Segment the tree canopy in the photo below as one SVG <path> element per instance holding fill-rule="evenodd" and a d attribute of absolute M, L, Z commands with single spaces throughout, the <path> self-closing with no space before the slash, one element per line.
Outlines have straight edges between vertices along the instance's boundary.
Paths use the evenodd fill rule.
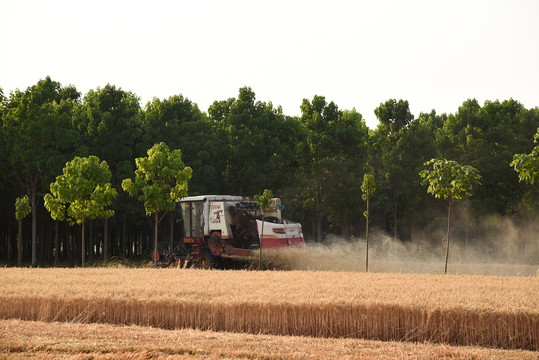
<path fill-rule="evenodd" d="M 114 211 L 108 208 L 117 194 L 116 189 L 112 188 L 110 181 L 111 173 L 106 162 L 95 156 L 91 156 L 84 158 L 76 157 L 71 161 L 67 163 L 63 170 L 63 174 L 56 177 L 56 181 L 50 184 L 50 192 L 44 196 L 45 206 L 54 220 L 66 220 L 71 223 L 82 225 L 82 266 L 85 267 L 85 236 L 84 225 L 89 219 L 108 218 L 114 215 Z"/>
<path fill-rule="evenodd" d="M 178 149 L 171 151 L 165 143 L 162 142 L 155 145 L 147 151 L 148 156 L 136 159 L 135 181 L 129 178 L 122 181 L 122 188 L 132 196 L 138 196 L 138 200 L 144 204 L 147 216 L 165 210 L 170 210 L 174 209 L 178 200 L 187 195 L 188 187 L 188 181 L 191 179 L 192 169 L 185 166 L 181 159 L 182 152 Z"/>
<path fill-rule="evenodd" d="M 161 211 L 174 209 L 177 201 L 183 197 L 187 196 L 188 190 L 188 183 L 192 174 L 192 169 L 184 165 L 181 158 L 182 153 L 178 149 L 171 151 L 165 143 L 159 142 L 147 151 L 148 156 L 136 159 L 135 181 L 129 178 L 122 181 L 122 187 L 130 196 L 134 197 L 138 196 L 138 200 L 143 203 L 147 216 L 154 215 L 154 262 L 157 267 L 158 239 L 158 226 L 159 222 L 158 215 Z"/>
<path fill-rule="evenodd" d="M 539 144 L 532 149 L 531 153 L 527 154 L 515 154 L 512 161 L 510 165 L 514 167 L 515 171 L 519 174 L 519 181 L 524 181 L 529 183 L 533 185 L 539 181 Z M 534 138 L 536 143 L 539 143 L 539 127 Z"/>
<path fill-rule="evenodd" d="M 56 181 L 50 184 L 50 192 L 44 196 L 45 206 L 50 212 L 53 219 L 58 220 L 67 220 L 72 223 L 83 224 L 87 219 L 107 218 L 114 215 L 114 210 L 106 208 L 112 204 L 113 199 L 117 196 L 117 192 L 110 184 L 111 173 L 105 161 L 100 161 L 98 157 L 94 156 L 90 156 L 85 158 L 76 157 L 71 161 L 66 164 L 62 175 L 57 176 Z"/>
<path fill-rule="evenodd" d="M 147 257 L 152 249 L 152 226 L 157 212 L 168 210 L 168 226 L 158 230 L 170 238 L 181 236 L 173 203 L 187 189 L 185 180 L 189 179 L 189 195 L 227 194 L 251 197 L 269 188 L 287 204 L 286 217 L 301 222 L 306 240 L 324 242 L 333 234 L 349 240 L 363 237 L 366 229 L 366 207 L 361 186 L 366 172 L 373 175 L 378 192 L 369 201 L 369 225 L 376 230 L 390 234 L 398 241 L 412 241 L 422 232 L 429 233 L 432 224 L 444 218 L 445 207 L 422 188 L 418 174 L 429 159 L 449 159 L 475 168 L 481 175 L 481 186 L 474 187 L 472 199 L 466 201 L 467 216 L 460 210 L 454 213 L 455 225 L 475 222 L 473 227 L 456 227 L 456 232 L 470 231 L 470 239 L 489 245 L 486 227 L 479 220 L 479 214 L 509 216 L 513 222 L 536 219 L 539 202 L 537 183 L 537 136 L 539 125 L 539 108 L 526 108 L 515 99 L 478 101 L 466 98 L 453 113 L 438 113 L 433 109 L 414 116 L 406 99 L 383 99 L 372 114 L 361 114 L 355 109 L 346 109 L 322 94 L 317 94 L 298 103 L 298 116 L 291 116 L 267 99 L 258 99 L 253 88 L 245 86 L 229 96 L 215 101 L 206 109 L 201 109 L 184 94 L 175 94 L 163 99 L 154 98 L 143 107 L 137 94 L 112 84 L 92 89 L 83 95 L 72 85 L 64 85 L 47 77 L 26 89 L 0 92 L 0 204 L 0 216 L 6 219 L 0 226 L 0 259 L 13 264 L 17 238 L 13 205 L 17 198 L 27 195 L 32 209 L 31 221 L 23 220 L 26 237 L 22 237 L 23 261 L 50 265 L 53 257 L 72 262 L 82 254 L 82 243 L 72 240 L 82 229 L 66 226 L 67 218 L 54 222 L 46 209 L 43 197 L 67 163 L 78 157 L 96 156 L 109 166 L 111 189 L 119 190 L 125 178 L 128 191 L 118 193 L 118 198 L 106 208 L 116 214 L 105 221 L 88 221 L 88 256 Z M 181 154 L 182 187 L 173 182 L 163 198 L 158 184 L 167 173 L 150 170 L 160 164 L 152 162 L 168 157 L 155 154 L 150 156 L 147 151 L 160 142 Z M 375 115 L 379 122 L 375 129 L 368 129 L 364 119 Z M 529 258 L 539 253 L 526 250 Z"/>
<path fill-rule="evenodd" d="M 472 188 L 474 184 L 478 184 L 481 178 L 477 170 L 471 166 L 467 165 L 460 165 L 455 161 L 444 159 L 433 159 L 423 164 L 428 167 L 431 165 L 432 169 L 426 169 L 420 172 L 420 176 L 424 178 L 422 185 L 428 186 L 427 191 L 435 197 L 444 199 L 450 202 L 454 200 L 462 199 L 463 197 L 472 195 Z"/>
<path fill-rule="evenodd" d="M 445 265 L 445 273 L 447 273 L 447 267 L 449 254 L 450 234 L 450 229 L 451 207 L 454 200 L 462 199 L 463 197 L 472 195 L 472 187 L 480 183 L 481 177 L 477 169 L 468 165 L 460 165 L 455 161 L 444 159 L 432 159 L 424 164 L 428 168 L 421 171 L 419 175 L 423 178 L 422 185 L 428 186 L 427 191 L 435 197 L 447 200 L 448 204 L 447 237 L 446 236 L 447 246 Z"/>

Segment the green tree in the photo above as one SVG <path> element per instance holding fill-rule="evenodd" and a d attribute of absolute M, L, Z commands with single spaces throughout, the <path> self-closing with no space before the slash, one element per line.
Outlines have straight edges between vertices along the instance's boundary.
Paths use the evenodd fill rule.
<path fill-rule="evenodd" d="M 57 176 L 56 181 L 50 184 L 50 192 L 44 196 L 46 209 L 51 213 L 51 217 L 56 220 L 67 220 L 71 223 L 76 223 L 82 226 L 82 260 L 81 265 L 85 268 L 85 224 L 88 219 L 108 218 L 114 215 L 114 211 L 106 208 L 112 204 L 113 199 L 117 196 L 117 191 L 110 185 L 111 173 L 105 161 L 100 162 L 99 158 L 95 156 L 84 158 L 76 157 L 64 167 L 62 175 Z"/>
<path fill-rule="evenodd" d="M 363 213 L 366 218 L 366 272 L 368 272 L 368 261 L 369 239 L 369 215 L 370 217 L 369 209 L 369 200 L 373 193 L 375 192 L 376 188 L 374 176 L 371 174 L 365 174 L 363 180 L 361 187 L 363 194 L 362 196 L 363 200 L 366 200 L 366 205 L 367 207 L 365 212 Z"/>
<path fill-rule="evenodd" d="M 380 103 L 379 107 L 374 110 L 375 114 L 379 121 L 381 126 L 387 134 L 393 134 L 399 132 L 403 128 L 407 127 L 414 118 L 409 109 L 409 103 L 405 100 L 388 99 L 385 103 Z"/>
<path fill-rule="evenodd" d="M 142 113 L 138 97 L 132 92 L 124 90 L 111 84 L 107 84 L 94 90 L 90 89 L 83 99 L 83 103 L 76 115 L 76 121 L 82 135 L 83 143 L 89 153 L 97 156 L 108 164 L 112 174 L 111 181 L 113 187 L 119 189 L 124 178 L 131 176 L 134 170 L 134 160 L 137 156 L 142 155 L 147 148 L 142 146 Z M 136 206 L 135 201 L 124 192 L 120 192 L 118 200 L 114 202 L 113 207 L 123 221 L 125 230 L 127 214 L 133 213 Z M 107 217 L 104 221 L 103 248 L 103 257 L 107 262 L 111 248 L 109 238 L 109 221 Z M 124 256 L 125 245 L 121 251 Z M 116 240 L 113 244 L 119 244 Z"/>
<path fill-rule="evenodd" d="M 113 185 L 119 185 L 123 179 L 131 174 L 133 170 L 132 163 L 136 153 L 136 144 L 140 142 L 142 135 L 141 123 L 142 115 L 138 97 L 133 93 L 122 89 L 108 83 L 105 87 L 89 91 L 84 97 L 78 118 L 80 130 L 85 134 L 84 140 L 91 154 L 94 154 L 108 163 L 112 173 L 112 181 Z"/>
<path fill-rule="evenodd" d="M 427 193 L 422 190 L 420 184 L 417 180 L 417 173 L 423 169 L 424 163 L 430 159 L 438 157 L 438 151 L 436 141 L 436 132 L 438 128 L 435 124 L 424 121 L 422 113 L 418 118 L 413 120 L 406 128 L 401 130 L 399 138 L 394 148 L 390 150 L 394 162 L 391 167 L 395 172 L 389 176 L 395 184 L 392 188 L 398 190 L 397 202 L 398 206 L 398 215 L 397 224 L 399 238 L 404 240 L 409 239 L 413 241 L 412 238 L 418 224 L 424 217 L 422 212 L 432 200 Z"/>
<path fill-rule="evenodd" d="M 17 263 L 19 267 L 22 266 L 22 244 L 23 228 L 22 223 L 24 218 L 30 214 L 32 210 L 29 199 L 27 195 L 16 199 L 15 208 L 15 216 L 19 226 L 18 231 L 17 249 L 18 253 L 17 258 Z"/>
<path fill-rule="evenodd" d="M 77 106 L 77 102 L 80 95 L 73 86 L 62 87 L 60 83 L 53 81 L 48 76 L 23 92 L 18 90 L 12 93 L 5 104 L 2 126 L 2 130 L 6 144 L 9 149 L 8 159 L 14 179 L 21 188 L 24 193 L 28 195 L 32 208 L 32 267 L 37 265 L 37 218 L 38 200 L 40 196 L 46 189 L 43 185 L 49 183 L 65 164 L 71 158 L 78 147 L 79 137 L 77 132 L 72 126 L 72 116 Z"/>
<path fill-rule="evenodd" d="M 265 189 L 263 193 L 259 195 L 255 195 L 254 200 L 260 207 L 262 211 L 262 227 L 260 237 L 259 265 L 259 269 L 262 269 L 262 242 L 263 240 L 264 228 L 265 212 L 270 209 L 271 201 L 273 194 L 271 190 Z"/>
<path fill-rule="evenodd" d="M 189 191 L 191 195 L 225 192 L 224 185 L 224 180 L 221 175 L 226 166 L 226 162 L 228 151 L 228 145 L 224 136 L 220 136 L 220 132 L 211 130 L 218 124 L 209 120 L 205 113 L 200 111 L 197 105 L 181 95 L 175 95 L 163 100 L 155 98 L 145 106 L 143 126 L 145 150 L 159 142 L 163 142 L 173 149 L 182 149 L 182 159 L 186 165 L 193 169 L 193 175 Z"/>
<path fill-rule="evenodd" d="M 387 180 L 386 183 L 389 187 L 385 190 L 390 208 L 387 212 L 393 220 L 391 227 L 395 241 L 398 236 L 398 227 L 400 215 L 400 208 L 405 201 L 403 201 L 403 193 L 406 188 L 406 179 L 410 179 L 408 171 L 414 167 L 402 160 L 410 160 L 417 159 L 418 153 L 407 153 L 404 148 L 409 145 L 402 139 L 407 134 L 409 126 L 412 122 L 414 118 L 409 109 L 408 101 L 391 99 L 381 104 L 374 111 L 379 121 L 375 136 L 374 150 L 381 159 L 383 176 Z"/>
<path fill-rule="evenodd" d="M 479 174 L 478 170 L 471 166 L 467 165 L 461 165 L 454 161 L 443 159 L 432 159 L 423 165 L 432 168 L 423 170 L 419 173 L 423 180 L 421 185 L 428 186 L 427 193 L 431 194 L 436 198 L 442 198 L 448 201 L 447 239 L 445 266 L 444 273 L 447 273 L 447 268 L 449 252 L 450 236 L 450 227 L 451 207 L 454 200 L 462 199 L 463 197 L 472 195 L 471 191 L 473 186 L 480 183 L 481 176 Z"/>
<path fill-rule="evenodd" d="M 464 102 L 455 114 L 448 117 L 444 124 L 443 129 L 438 135 L 441 153 L 440 157 L 453 159 L 462 164 L 468 164 L 478 169 L 483 178 L 482 185 L 475 194 L 478 205 L 501 214 L 512 213 L 515 206 L 523 196 L 526 188 L 520 185 L 517 174 L 507 164 L 512 162 L 514 154 L 523 153 L 533 146 L 533 137 L 539 125 L 539 111 L 535 109 L 527 110 L 518 102 L 512 99 L 503 101 L 487 101 L 481 106 L 474 98 Z"/>
<path fill-rule="evenodd" d="M 515 170 L 519 176 L 519 181 L 523 181 L 529 183 L 532 185 L 539 181 L 539 127 L 533 141 L 538 144 L 532 149 L 531 153 L 527 154 L 514 154 L 513 160 L 510 164 Z"/>
<path fill-rule="evenodd" d="M 432 158 L 438 157 L 438 149 L 436 139 L 436 134 L 443 123 L 444 115 L 438 116 L 433 109 L 429 114 L 421 113 L 418 118 L 414 119 L 408 107 L 408 102 L 401 100 L 389 100 L 379 106 L 376 112 L 380 119 L 379 125 L 371 134 L 369 141 L 371 148 L 369 162 L 376 180 L 379 195 L 371 203 L 371 213 L 377 213 L 376 221 L 379 226 L 392 233 L 394 239 L 412 240 L 420 219 L 424 218 L 420 213 L 431 199 L 421 190 L 421 186 L 417 180 L 417 174 L 423 167 L 423 163 Z"/>
<path fill-rule="evenodd" d="M 182 154 L 180 150 L 175 150 L 171 151 L 165 143 L 162 142 L 155 145 L 147 151 L 148 157 L 138 158 L 135 160 L 136 166 L 134 181 L 129 178 L 122 181 L 122 188 L 132 197 L 138 196 L 138 200 L 144 204 L 146 214 L 154 217 L 154 265 L 157 266 L 159 212 L 166 210 L 174 210 L 177 201 L 181 198 L 187 196 L 188 190 L 188 183 L 192 175 L 192 168 L 185 166 L 181 158 Z"/>
<path fill-rule="evenodd" d="M 333 225 L 341 230 L 344 238 L 349 239 L 353 232 L 354 219 L 362 215 L 357 206 L 357 202 L 361 196 L 360 183 L 356 180 L 361 177 L 365 171 L 368 158 L 368 129 L 362 115 L 353 108 L 352 110 L 343 110 L 338 120 L 330 125 L 328 134 L 333 140 L 333 154 L 330 167 L 331 181 L 332 186 L 328 187 L 330 217 L 339 221 L 332 220 Z"/>
<path fill-rule="evenodd" d="M 255 101 L 255 93 L 250 87 L 244 87 L 239 90 L 238 99 L 233 98 L 223 101 L 215 101 L 208 110 L 210 118 L 214 123 L 213 132 L 219 135 L 224 141 L 224 146 L 219 149 L 214 146 L 212 155 L 224 160 L 223 165 L 222 176 L 225 181 L 228 192 L 239 194 L 254 194 L 266 188 L 271 188 L 277 190 L 290 186 L 290 182 L 297 167 L 296 144 L 300 135 L 300 127 L 298 122 L 291 118 L 285 117 L 280 107 L 274 108 L 273 104 L 259 101 Z M 223 144 L 221 140 L 216 144 Z"/>
<path fill-rule="evenodd" d="M 298 151 L 301 155 L 300 167 L 297 174 L 300 179 L 300 195 L 303 199 L 303 207 L 312 213 L 314 238 L 319 242 L 322 238 L 322 223 L 328 217 L 335 219 L 342 228 L 344 236 L 348 238 L 350 219 L 357 208 L 356 203 L 360 196 L 360 186 L 356 180 L 363 173 L 367 158 L 367 149 L 368 129 L 361 115 L 355 109 L 340 111 L 334 102 L 327 103 L 325 97 L 316 95 L 311 101 L 304 99 L 301 106 L 302 115 L 300 120 L 305 129 L 306 136 L 304 142 L 298 144 Z"/>

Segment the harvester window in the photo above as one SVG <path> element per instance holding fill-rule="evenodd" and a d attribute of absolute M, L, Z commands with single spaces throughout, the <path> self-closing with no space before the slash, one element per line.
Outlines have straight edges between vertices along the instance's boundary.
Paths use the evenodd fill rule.
<path fill-rule="evenodd" d="M 194 202 L 182 202 L 181 205 L 182 209 L 182 213 L 185 237 L 188 238 L 198 238 L 203 237 L 203 205 L 202 201 L 196 201 Z"/>

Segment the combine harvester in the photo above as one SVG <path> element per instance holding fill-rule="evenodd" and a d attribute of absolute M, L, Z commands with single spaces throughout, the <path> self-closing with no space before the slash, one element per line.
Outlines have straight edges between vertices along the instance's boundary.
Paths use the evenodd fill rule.
<path fill-rule="evenodd" d="M 203 195 L 184 198 L 180 200 L 182 217 L 180 221 L 183 228 L 183 241 L 174 244 L 168 243 L 160 244 L 157 255 L 159 264 L 165 267 L 171 266 L 227 269 L 234 268 L 246 268 L 257 269 L 259 264 L 260 250 L 275 249 L 306 248 L 300 223 L 282 219 L 281 214 L 282 207 L 278 198 L 272 198 L 269 210 L 266 210 L 263 218 L 261 208 L 256 202 L 240 196 L 220 195 Z M 156 254 L 151 254 L 154 259 Z"/>

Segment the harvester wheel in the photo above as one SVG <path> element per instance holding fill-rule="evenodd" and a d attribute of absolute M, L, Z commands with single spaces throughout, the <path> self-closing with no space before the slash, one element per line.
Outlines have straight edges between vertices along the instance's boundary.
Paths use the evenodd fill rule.
<path fill-rule="evenodd" d="M 220 233 L 216 232 L 212 233 L 209 239 L 209 243 L 212 248 L 213 248 L 217 247 L 220 243 L 221 242 L 221 238 Z"/>
<path fill-rule="evenodd" d="M 202 252 L 200 260 L 200 268 L 203 269 L 214 269 L 215 267 L 215 262 L 213 257 L 209 250 L 206 249 L 202 251 Z"/>

